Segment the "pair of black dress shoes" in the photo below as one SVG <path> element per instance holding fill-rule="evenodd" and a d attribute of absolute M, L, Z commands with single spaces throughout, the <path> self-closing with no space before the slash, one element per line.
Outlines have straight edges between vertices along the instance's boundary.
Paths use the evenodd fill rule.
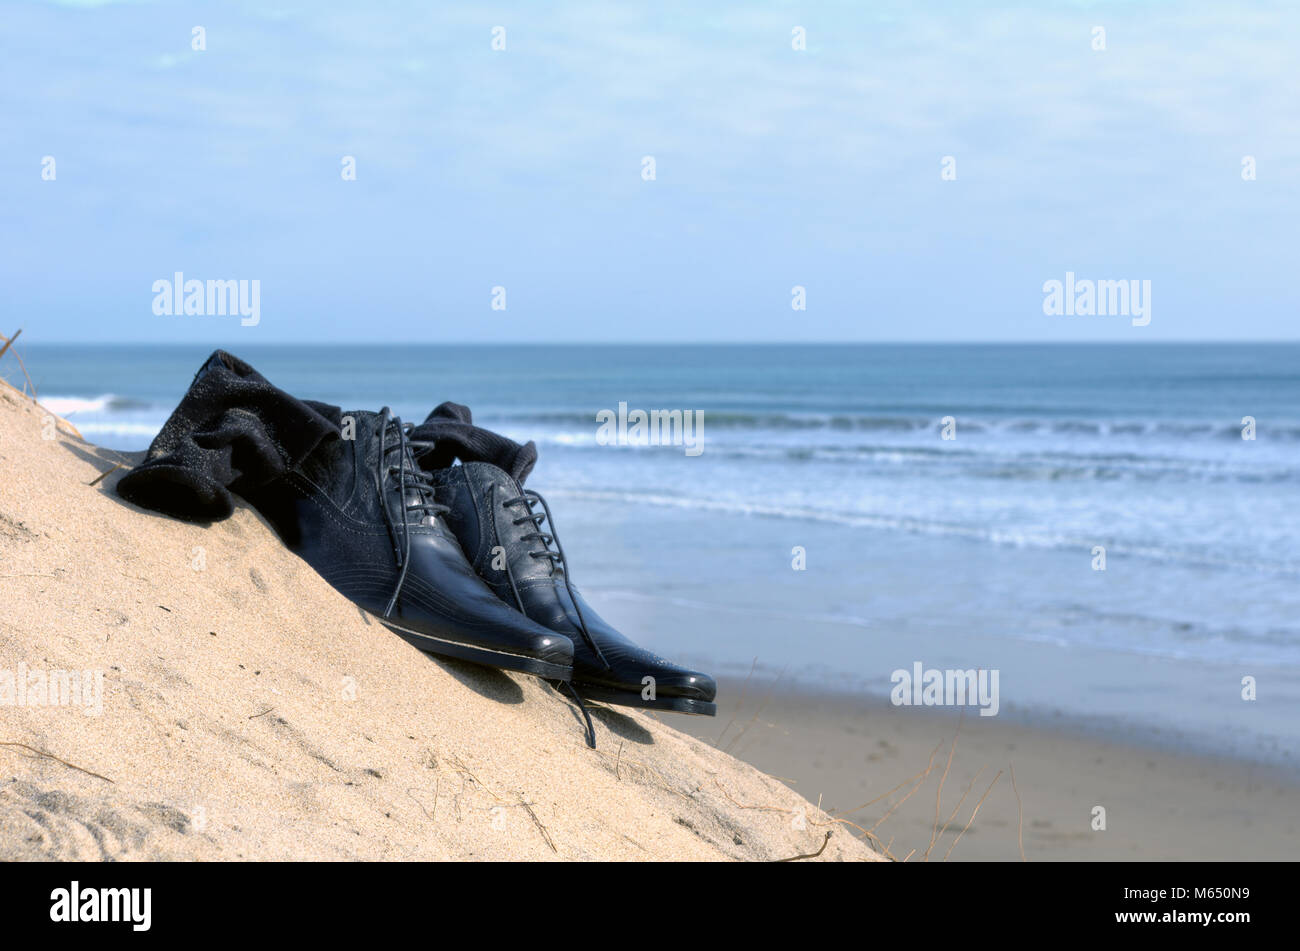
<path fill-rule="evenodd" d="M 575 588 L 545 500 L 496 464 L 477 460 L 451 465 L 431 444 L 410 438 L 411 428 L 385 410 L 380 413 L 352 412 L 353 438 L 327 439 L 286 475 L 259 488 L 249 499 L 276 529 L 286 544 L 345 596 L 401 636 L 426 651 L 540 676 L 570 691 L 581 707 L 583 697 L 611 704 L 714 716 L 716 684 L 710 676 L 678 666 L 632 643 L 594 612 Z"/>

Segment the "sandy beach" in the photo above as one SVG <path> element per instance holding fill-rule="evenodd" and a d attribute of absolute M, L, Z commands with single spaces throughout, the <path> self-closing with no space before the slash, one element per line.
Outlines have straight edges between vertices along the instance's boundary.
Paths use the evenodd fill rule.
<path fill-rule="evenodd" d="M 816 852 L 827 830 L 836 831 L 818 860 L 879 858 L 863 840 L 898 860 L 1289 859 L 1300 845 L 1300 778 L 1282 765 L 1192 753 L 1173 736 L 1165 745 L 1088 731 L 1073 723 L 897 707 L 861 691 L 817 689 L 760 665 L 751 676 L 722 679 L 716 720 L 593 707 L 599 749 L 587 750 L 574 706 L 538 680 L 426 656 L 367 620 L 281 545 L 251 508 L 211 527 L 189 525 L 133 508 L 111 490 L 138 455 L 96 448 L 63 421 L 8 386 L 0 388 L 0 549 L 6 610 L 0 620 L 0 857 L 15 859 L 281 858 L 780 859 Z M 725 617 L 667 606 L 634 611 L 614 597 L 609 605 L 636 635 L 700 625 L 718 633 Z M 619 524 L 588 505 L 572 535 L 599 551 Z M 54 683 L 65 670 L 82 676 L 70 701 L 23 688 L 32 677 Z M 750 621 L 756 644 L 782 636 Z"/>
<path fill-rule="evenodd" d="M 816 852 L 827 829 L 836 831 L 820 860 L 878 858 L 864 840 L 898 861 L 1290 859 L 1300 847 L 1300 779 L 1292 761 L 1287 714 L 1292 681 L 1269 671 L 1267 701 L 1244 707 L 1230 694 L 1189 707 L 1176 702 L 1187 675 L 1201 670 L 1202 694 L 1216 695 L 1223 672 L 1016 642 L 995 655 L 1020 692 L 1076 682 L 1074 693 L 1140 708 L 1151 699 L 1186 711 L 1184 723 L 1219 722 L 1225 731 L 1253 730 L 1273 745 L 1241 742 L 1242 757 L 1197 748 L 1175 729 L 1162 731 L 1141 718 L 1103 717 L 1107 730 L 1070 717 L 1061 686 L 1059 707 L 1023 706 L 994 717 L 896 706 L 848 681 L 849 671 L 886 671 L 907 653 L 943 657 L 952 643 L 979 644 L 979 632 L 948 636 L 919 596 L 889 611 L 928 556 L 923 546 L 875 548 L 855 585 L 869 591 L 880 617 L 860 631 L 839 616 L 796 616 L 788 605 L 834 603 L 844 593 L 833 587 L 798 590 L 806 577 L 766 569 L 770 553 L 787 551 L 791 538 L 781 521 L 747 521 L 738 539 L 718 524 L 698 535 L 692 557 L 665 557 L 690 536 L 696 517 L 669 507 L 631 524 L 617 501 L 575 498 L 561 490 L 567 539 L 607 615 L 636 639 L 712 670 L 711 651 L 740 642 L 762 656 L 751 675 L 722 677 L 716 720 L 594 707 L 598 749 L 589 751 L 569 701 L 536 679 L 433 658 L 369 622 L 286 549 L 247 506 L 217 525 L 187 525 L 126 505 L 112 489 L 127 467 L 141 457 L 96 447 L 74 428 L 10 387 L 0 388 L 0 858 L 332 858 L 779 859 Z M 841 659 L 827 678 L 782 676 L 802 643 Z M 31 677 L 55 682 L 62 671 L 79 672 L 83 696 L 67 704 L 22 688 Z M 831 531 L 805 525 L 797 539 L 814 551 L 833 550 Z M 1008 577 L 1031 555 L 1011 555 Z M 752 605 L 727 613 L 712 601 Z M 760 590 L 742 579 L 771 576 Z"/>
<path fill-rule="evenodd" d="M 944 710 L 894 707 L 879 698 L 799 691 L 770 677 L 721 682 L 717 722 L 689 721 L 681 729 L 780 778 L 833 815 L 875 832 L 896 858 L 962 861 L 1020 861 L 1022 853 L 1027 861 L 1184 861 L 1199 860 L 1292 861 L 1300 847 L 1300 781 L 1294 772 L 1243 761 L 1195 755 L 1116 741 L 1064 726 L 1052 729 Z M 1106 829 L 1093 829 L 1095 807 L 1105 808 Z"/>
<path fill-rule="evenodd" d="M 642 712 L 593 709 L 599 749 L 587 749 L 575 707 L 538 680 L 432 658 L 370 622 L 288 551 L 250 508 L 212 527 L 185 524 L 134 508 L 116 497 L 112 486 L 136 457 L 100 450 L 10 386 L 0 387 L 0 570 L 4 608 L 0 618 L 0 665 L 10 688 L 0 690 L 0 859 L 287 859 L 782 860 L 819 852 L 816 861 L 879 859 L 849 826 L 834 821 L 782 782 Z"/>

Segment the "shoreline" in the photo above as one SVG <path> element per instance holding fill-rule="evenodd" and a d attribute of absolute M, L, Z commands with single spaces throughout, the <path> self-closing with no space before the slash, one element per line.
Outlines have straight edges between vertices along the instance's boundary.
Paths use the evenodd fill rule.
<path fill-rule="evenodd" d="M 756 690 L 763 696 L 787 695 L 861 714 L 912 715 L 940 723 L 957 722 L 964 709 L 966 722 L 986 721 L 1025 731 L 1182 758 L 1208 761 L 1264 772 L 1280 781 L 1300 786 L 1300 762 L 1287 749 L 1271 753 L 1263 749 L 1262 741 L 1253 750 L 1223 744 L 1207 736 L 1169 724 L 1135 721 L 1116 714 L 1087 715 L 1059 707 L 1029 707 L 1003 701 L 995 717 L 980 717 L 978 705 L 962 707 L 914 705 L 894 706 L 887 694 L 867 687 L 845 687 L 811 676 L 792 676 L 759 663 L 748 678 L 739 675 L 736 664 L 713 665 L 710 669 L 721 671 L 717 678 L 720 692 L 725 687 L 732 696 L 726 699 L 738 701 L 740 691 L 745 690 L 745 716 L 752 715 Z"/>
<path fill-rule="evenodd" d="M 1293 770 L 1226 757 L 1148 746 L 1083 730 L 1064 718 L 1058 726 L 1003 716 L 982 718 L 951 709 L 895 707 L 877 698 L 811 691 L 769 680 L 724 678 L 720 683 L 717 721 L 664 716 L 659 719 L 782 780 L 834 817 L 874 831 L 895 858 L 917 860 L 931 847 L 930 860 L 940 860 L 951 850 L 952 861 L 1020 860 L 1020 840 L 1028 861 L 1199 860 L 1292 860 L 1300 846 L 1300 776 Z M 946 834 L 935 835 L 936 797 L 943 779 L 939 828 L 950 821 Z M 1105 808 L 1106 829 L 1094 829 L 1096 807 Z M 957 842 L 975 806 L 987 792 L 972 823 Z"/>

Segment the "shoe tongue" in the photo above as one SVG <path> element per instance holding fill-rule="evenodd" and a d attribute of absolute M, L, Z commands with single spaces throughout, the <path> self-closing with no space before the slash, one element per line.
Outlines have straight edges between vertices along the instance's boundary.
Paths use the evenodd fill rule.
<path fill-rule="evenodd" d="M 489 463 L 467 463 L 463 467 L 470 471 L 470 485 L 476 485 L 484 501 L 490 492 L 494 492 L 493 506 L 498 508 L 504 502 L 524 496 L 525 492 L 520 482 L 498 467 Z M 503 518 L 500 511 L 496 512 L 498 531 L 510 533 L 516 538 L 525 534 L 540 532 L 553 535 L 553 529 L 548 520 L 539 525 L 528 520 L 515 525 L 514 518 L 545 513 L 542 506 L 530 498 L 525 502 L 520 502 L 513 506 L 509 515 Z M 525 543 L 531 551 L 555 550 L 555 544 L 548 546 L 536 538 Z M 555 565 L 553 577 L 561 577 L 564 570 L 563 566 Z M 546 565 L 548 562 L 538 560 L 538 565 Z"/>
<path fill-rule="evenodd" d="M 465 471 L 468 485 L 480 504 L 486 505 L 491 500 L 494 518 L 502 513 L 497 510 L 505 502 L 522 496 L 524 491 L 520 482 L 498 466 L 484 462 L 470 462 L 458 467 Z M 519 502 L 504 522 L 498 521 L 498 530 L 516 535 L 536 530 L 528 523 L 514 525 L 512 520 L 531 511 L 531 507 Z"/>
<path fill-rule="evenodd" d="M 396 422 L 390 420 L 386 425 L 381 414 L 365 411 L 352 411 L 344 414 L 344 418 L 350 417 L 354 420 L 356 445 L 362 472 L 381 474 L 384 491 L 392 494 L 390 498 L 396 515 L 397 495 L 400 478 L 398 472 L 388 473 L 388 469 L 402 464 L 403 460 L 396 453 L 401 441 Z M 412 452 L 408 445 L 405 454 L 405 462 L 408 472 L 407 489 L 401 505 L 416 505 L 425 500 L 424 493 L 413 487 L 415 478 L 423 475 L 414 460 Z M 417 512 L 410 512 L 408 516 L 412 521 L 422 520 L 424 516 Z M 384 442 L 385 457 L 381 467 L 380 452 L 381 434 Z M 384 433 L 385 424 L 389 430 Z"/>
<path fill-rule="evenodd" d="M 347 430 L 346 423 L 349 418 L 353 423 L 353 434 L 362 464 L 373 468 L 378 464 L 379 448 L 379 438 L 381 426 L 381 415 L 367 411 L 346 411 L 343 416 L 345 437 Z"/>
<path fill-rule="evenodd" d="M 498 493 L 505 492 L 508 498 L 512 498 L 522 493 L 521 480 L 517 480 L 508 472 L 496 465 L 488 462 L 470 462 L 464 464 L 460 467 L 473 477 L 473 481 L 478 483 L 485 491 L 488 486 L 493 485 L 497 487 Z"/>

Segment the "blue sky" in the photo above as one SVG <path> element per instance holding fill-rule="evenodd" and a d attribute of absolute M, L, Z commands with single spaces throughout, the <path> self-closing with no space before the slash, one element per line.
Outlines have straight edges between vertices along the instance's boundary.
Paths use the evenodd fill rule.
<path fill-rule="evenodd" d="M 4 332 L 24 326 L 26 339 L 183 342 L 378 341 L 1130 341 L 1300 339 L 1297 233 L 1300 214 L 1300 8 L 1274 3 L 560 3 L 554 4 L 41 2 L 0 4 L 0 273 Z M 1070 271 L 1083 278 L 1151 280 L 1151 322 L 1044 315 L 1042 284 Z M 260 280 L 262 317 L 255 328 L 228 317 L 154 315 L 152 283 L 179 270 L 188 278 Z M 807 311 L 791 310 L 792 286 L 807 287 Z M 357 181 L 341 179 L 342 156 L 356 156 Z M 941 159 L 955 157 L 957 180 L 941 181 Z M 1257 181 L 1241 180 L 1245 155 L 1255 156 Z M 495 285 L 506 287 L 506 311 L 490 308 Z M 641 179 L 644 155 L 655 156 L 656 181 Z M 205 28 L 206 50 L 191 50 L 192 27 Z M 492 27 L 505 27 L 506 50 L 492 50 Z M 43 157 L 55 157 L 56 180 L 41 180 Z M 795 26 L 806 29 L 807 50 L 790 48 Z M 1093 50 L 1095 26 L 1104 27 L 1106 50 Z"/>

